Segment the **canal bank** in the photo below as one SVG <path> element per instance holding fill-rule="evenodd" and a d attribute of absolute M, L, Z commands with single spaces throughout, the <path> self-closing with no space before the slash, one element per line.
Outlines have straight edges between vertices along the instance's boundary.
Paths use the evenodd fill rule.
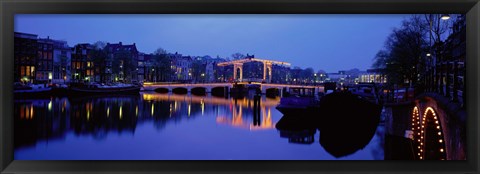
<path fill-rule="evenodd" d="M 386 130 L 385 137 L 385 160 L 411 160 L 415 159 L 415 154 L 413 147 L 413 140 L 408 138 L 408 133 L 411 115 L 411 111 L 414 107 L 414 103 L 410 102 L 404 102 L 402 103 L 386 104 L 384 108 L 385 110 L 385 126 Z"/>

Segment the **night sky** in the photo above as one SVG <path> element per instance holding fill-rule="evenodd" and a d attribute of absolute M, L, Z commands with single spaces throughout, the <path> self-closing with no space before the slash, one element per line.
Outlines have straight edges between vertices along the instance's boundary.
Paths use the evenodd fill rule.
<path fill-rule="evenodd" d="M 316 71 L 323 70 L 330 72 L 334 72 L 356 68 L 363 70 L 370 68 L 375 54 L 381 49 L 387 37 L 394 27 L 399 27 L 402 20 L 411 16 L 406 14 L 398 15 L 389 14 L 385 15 L 282 15 L 198 15 L 181 14 L 163 15 L 86 15 L 82 14 L 66 15 L 50 14 L 46 15 L 32 14 L 15 15 L 15 31 L 36 34 L 43 39 L 49 36 L 54 39 L 67 41 L 70 46 L 80 43 L 92 43 L 99 41 L 128 44 L 136 43 L 137 49 L 145 53 L 153 53 L 159 46 L 171 53 L 177 52 L 185 55 L 198 56 L 209 55 L 213 57 L 219 56 L 223 58 L 230 57 L 234 53 L 253 54 L 258 58 L 284 61 L 292 63 L 292 67 L 312 68 Z"/>

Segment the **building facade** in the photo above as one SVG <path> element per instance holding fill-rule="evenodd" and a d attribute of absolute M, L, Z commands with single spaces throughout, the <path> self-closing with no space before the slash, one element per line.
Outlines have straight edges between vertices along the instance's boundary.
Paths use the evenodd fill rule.
<path fill-rule="evenodd" d="M 36 62 L 38 46 L 37 45 L 37 35 L 17 32 L 15 32 L 14 35 L 14 82 L 32 83 L 36 83 Z"/>
<path fill-rule="evenodd" d="M 117 44 L 113 44 L 107 43 L 105 48 L 107 55 L 105 66 L 106 82 L 118 81 L 125 82 L 138 81 L 138 75 L 137 71 L 138 65 L 138 59 L 139 53 L 136 47 L 136 44 L 134 43 L 131 45 L 123 45 L 121 41 Z"/>
<path fill-rule="evenodd" d="M 136 70 L 137 74 L 137 80 L 138 82 L 142 82 L 146 81 L 146 77 L 145 66 L 146 63 L 145 56 L 147 54 L 143 53 L 139 53 L 138 56 L 137 66 Z"/>
<path fill-rule="evenodd" d="M 182 82 L 191 81 L 192 79 L 192 71 L 191 66 L 193 59 L 189 56 L 182 56 L 182 54 L 178 54 L 177 52 L 174 54 L 167 54 L 168 57 L 171 61 L 172 68 L 174 73 L 173 74 L 172 80 L 174 81 L 178 81 Z"/>
<path fill-rule="evenodd" d="M 54 41 L 49 38 L 43 39 L 39 38 L 37 44 L 38 48 L 37 52 L 36 71 L 36 82 L 39 83 L 51 83 L 53 79 L 53 45 Z"/>
<path fill-rule="evenodd" d="M 71 82 L 78 83 L 91 81 L 95 74 L 94 75 L 93 61 L 92 56 L 89 54 L 92 49 L 94 49 L 93 45 L 86 43 L 82 43 L 84 44 L 78 44 L 73 47 L 71 57 Z"/>
<path fill-rule="evenodd" d="M 67 84 L 70 82 L 71 76 L 71 60 L 72 48 L 69 47 L 66 41 L 53 40 L 53 77 L 52 81 L 53 83 L 62 84 Z"/>

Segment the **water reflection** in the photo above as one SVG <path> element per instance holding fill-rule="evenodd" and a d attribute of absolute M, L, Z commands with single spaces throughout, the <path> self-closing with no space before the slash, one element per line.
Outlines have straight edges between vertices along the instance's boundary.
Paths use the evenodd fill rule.
<path fill-rule="evenodd" d="M 57 139 L 64 137 L 67 132 L 71 131 L 76 135 L 88 135 L 92 136 L 96 139 L 105 139 L 110 132 L 135 134 L 136 125 L 146 122 L 153 122 L 158 131 L 161 129 L 169 122 L 177 123 L 184 119 L 192 117 L 202 116 L 206 114 L 216 117 L 217 124 L 225 125 L 253 130 L 273 129 L 275 124 L 272 120 L 272 109 L 278 102 L 279 98 L 262 98 L 261 105 L 261 119 L 260 124 L 255 125 L 252 119 L 253 113 L 252 102 L 249 98 L 237 99 L 233 98 L 229 99 L 211 96 L 178 95 L 172 94 L 144 93 L 140 95 L 111 96 L 93 97 L 61 98 L 54 98 L 43 100 L 15 100 L 15 130 L 16 132 L 15 147 L 33 146 L 37 141 Z"/>
<path fill-rule="evenodd" d="M 250 95 L 243 98 L 225 98 L 221 97 L 148 93 L 142 93 L 138 95 L 122 95 L 94 97 L 56 98 L 28 100 L 15 100 L 14 108 L 15 114 L 15 159 L 167 159 L 282 159 L 287 160 L 298 159 L 384 159 L 375 156 L 382 155 L 382 149 L 378 150 L 376 144 L 370 145 L 373 149 L 369 149 L 362 152 L 348 152 L 353 154 L 344 158 L 339 158 L 328 143 L 336 143 L 341 142 L 359 149 L 351 135 L 343 134 L 336 129 L 329 130 L 328 126 L 319 127 L 322 123 L 317 120 L 309 120 L 297 115 L 283 116 L 275 107 L 279 102 L 279 98 L 270 98 L 262 97 L 259 107 L 255 107 Z M 370 143 L 383 140 L 381 131 Z M 323 123 L 334 125 L 332 121 Z M 230 147 L 236 147 L 233 152 Z"/>
<path fill-rule="evenodd" d="M 322 98 L 320 105 L 320 111 L 313 115 L 284 115 L 279 122 L 276 127 L 280 132 L 280 136 L 288 138 L 290 143 L 305 144 L 312 144 L 314 141 L 314 135 L 317 129 L 320 131 L 319 141 L 321 146 L 330 154 L 338 158 L 350 155 L 367 146 L 375 135 L 381 136 L 382 132 L 377 130 L 381 112 L 381 106 L 377 105 L 365 100 L 360 99 L 356 96 L 349 93 L 333 93 Z M 379 152 L 371 152 L 378 157 Z"/>

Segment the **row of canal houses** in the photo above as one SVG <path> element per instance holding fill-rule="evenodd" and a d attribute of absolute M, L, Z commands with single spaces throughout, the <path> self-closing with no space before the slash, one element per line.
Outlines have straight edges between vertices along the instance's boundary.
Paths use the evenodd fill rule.
<path fill-rule="evenodd" d="M 207 56 L 187 56 L 177 53 L 167 53 L 166 57 L 171 61 L 168 65 L 169 69 L 157 68 L 155 55 L 143 53 L 138 51 L 135 43 L 128 45 L 121 43 L 106 43 L 102 49 L 106 55 L 104 60 L 99 61 L 95 52 L 95 44 L 83 43 L 69 47 L 66 41 L 57 40 L 49 38 L 39 38 L 34 34 L 15 32 L 15 69 L 14 77 L 16 82 L 43 84 L 50 83 L 63 84 L 93 82 L 107 83 L 112 82 L 219 82 L 232 81 L 233 67 L 218 67 L 216 64 L 227 60 L 219 57 L 214 58 Z M 287 67 L 273 66 L 273 72 L 272 83 L 289 83 L 296 84 L 334 82 L 347 85 L 362 82 L 386 83 L 386 79 L 379 71 L 374 69 L 363 71 L 356 69 L 334 73 L 327 73 L 321 70 L 315 74 L 311 74 L 306 77 L 299 68 L 291 69 Z M 261 79 L 263 66 L 258 61 L 244 65 L 244 78 Z M 134 65 L 129 66 L 124 64 Z"/>
<path fill-rule="evenodd" d="M 39 39 L 38 35 L 18 32 L 15 32 L 14 45 L 14 76 L 15 82 L 42 84 L 50 83 L 65 84 L 81 82 L 101 82 L 105 83 L 114 82 L 139 82 L 148 81 L 152 82 L 167 81 L 190 81 L 198 76 L 205 82 L 211 82 L 215 80 L 214 75 L 214 69 L 217 62 L 226 60 L 221 58 L 212 58 L 209 56 L 197 57 L 187 56 L 177 53 L 168 53 L 166 56 L 171 60 L 170 64 L 171 72 L 168 78 L 164 78 L 160 77 L 158 72 L 155 72 L 153 54 L 148 54 L 139 52 L 135 44 L 126 45 L 121 42 L 117 43 L 107 43 L 103 49 L 107 55 L 105 59 L 101 61 L 95 60 L 95 46 L 88 43 L 77 44 L 73 47 L 69 47 L 66 41 L 52 39 L 48 37 Z M 195 59 L 201 63 L 202 68 L 201 73 L 196 73 L 192 72 L 192 63 Z M 128 63 L 134 66 L 127 66 L 123 63 Z M 119 57 L 123 58 L 118 62 Z"/>

